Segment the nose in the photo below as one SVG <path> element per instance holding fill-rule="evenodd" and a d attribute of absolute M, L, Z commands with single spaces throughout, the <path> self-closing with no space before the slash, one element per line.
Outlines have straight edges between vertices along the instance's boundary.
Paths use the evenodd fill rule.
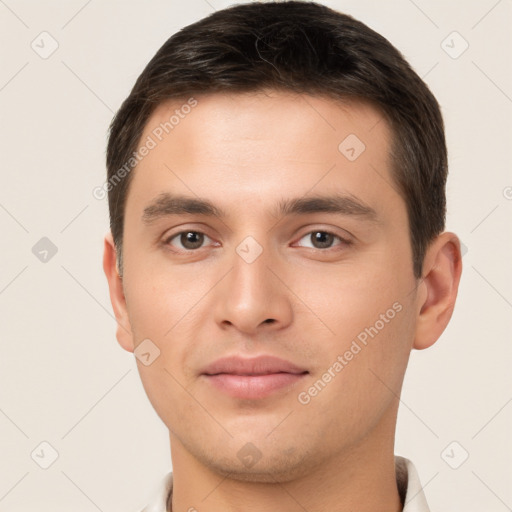
<path fill-rule="evenodd" d="M 291 293 L 278 276 L 280 266 L 271 256 L 269 251 L 264 250 L 254 261 L 246 260 L 235 251 L 231 259 L 232 267 L 230 272 L 215 289 L 215 320 L 222 329 L 234 328 L 241 332 L 248 334 L 255 334 L 261 331 L 279 330 L 289 325 L 293 317 L 293 312 L 291 300 Z"/>

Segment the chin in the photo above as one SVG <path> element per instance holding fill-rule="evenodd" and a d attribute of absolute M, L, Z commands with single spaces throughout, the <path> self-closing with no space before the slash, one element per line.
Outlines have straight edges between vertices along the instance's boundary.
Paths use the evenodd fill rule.
<path fill-rule="evenodd" d="M 306 468 L 305 466 L 280 468 L 279 470 L 274 467 L 252 469 L 240 468 L 239 462 L 233 461 L 232 466 L 220 466 L 210 467 L 211 470 L 224 477 L 228 477 L 232 480 L 243 482 L 262 483 L 286 483 L 297 479 L 304 476 L 310 472 L 310 468 Z"/>
<path fill-rule="evenodd" d="M 293 450 L 293 453 L 277 453 L 269 455 L 261 454 L 261 458 L 245 467 L 239 456 L 228 458 L 202 460 L 202 463 L 207 466 L 210 470 L 224 477 L 229 477 L 230 479 L 242 482 L 265 483 L 284 483 L 295 480 L 307 474 L 313 469 L 314 461 L 310 460 L 305 452 L 300 454 Z"/>

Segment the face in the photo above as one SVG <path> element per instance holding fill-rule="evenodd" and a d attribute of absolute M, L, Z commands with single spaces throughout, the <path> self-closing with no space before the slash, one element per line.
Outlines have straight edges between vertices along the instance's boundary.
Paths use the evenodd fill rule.
<path fill-rule="evenodd" d="M 129 351 L 143 346 L 146 362 L 136 359 L 143 384 L 153 406 L 170 431 L 172 451 L 185 453 L 219 473 L 246 480 L 268 481 L 293 479 L 307 469 L 354 456 L 377 439 L 392 443 L 398 396 L 414 336 L 419 307 L 417 281 L 414 277 L 406 207 L 393 182 L 388 154 L 391 140 L 390 128 L 373 107 L 360 103 L 341 104 L 330 99 L 267 90 L 267 93 L 196 95 L 194 108 L 184 108 L 185 102 L 162 103 L 148 122 L 140 143 L 155 142 L 133 172 L 125 210 L 123 288 L 131 335 L 119 334 L 121 344 Z M 290 363 L 293 367 L 254 366 L 242 376 L 208 366 L 229 355 L 247 359 L 270 355 Z M 167 135 L 161 126 L 177 115 Z"/>

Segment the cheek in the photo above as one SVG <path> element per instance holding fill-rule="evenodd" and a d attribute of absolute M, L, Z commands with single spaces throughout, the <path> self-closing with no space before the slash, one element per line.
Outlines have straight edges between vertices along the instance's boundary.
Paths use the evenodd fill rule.
<path fill-rule="evenodd" d="M 131 272 L 135 265 L 126 269 L 126 287 L 127 307 L 135 343 L 136 346 L 143 340 L 148 339 L 157 346 L 158 357 L 148 368 L 137 361 L 142 380 L 147 393 L 155 408 L 160 409 L 153 401 L 162 398 L 167 402 L 181 396 L 180 384 L 186 387 L 194 376 L 194 369 L 190 369 L 190 361 L 204 352 L 204 344 L 207 340 L 204 327 L 206 316 L 204 308 L 208 294 L 212 287 L 211 279 L 207 279 L 205 272 L 198 274 L 197 270 L 180 268 L 171 269 L 160 264 L 145 269 L 141 267 L 142 272 Z"/>
<path fill-rule="evenodd" d="M 192 374 L 187 368 L 187 355 L 202 350 L 197 345 L 199 339 L 192 331 L 201 321 L 199 308 L 193 308 L 200 296 L 206 292 L 202 290 L 201 281 L 190 281 L 190 286 L 183 288 L 188 281 L 175 275 L 153 269 L 137 276 L 126 272 L 127 283 L 126 292 L 128 313 L 136 346 L 144 340 L 150 340 L 157 354 L 156 358 L 147 366 L 137 358 L 137 366 L 145 392 L 154 409 L 166 425 L 173 425 L 190 405 L 190 397 L 184 390 L 189 383 L 189 379 Z"/>
<path fill-rule="evenodd" d="M 126 281 L 125 294 L 133 332 L 145 337 L 154 337 L 163 341 L 167 340 L 183 324 L 188 323 L 195 313 L 194 309 L 200 299 L 206 295 L 211 287 L 205 271 L 198 273 L 197 266 L 172 266 L 162 255 L 149 263 L 136 255 L 125 265 L 125 277 Z"/>
<path fill-rule="evenodd" d="M 310 325 L 316 319 L 320 327 L 324 326 L 326 335 L 330 334 L 332 338 L 347 341 L 377 322 L 381 327 L 381 315 L 385 315 L 386 327 L 389 319 L 393 320 L 397 310 L 403 302 L 409 300 L 408 294 L 415 284 L 406 273 L 401 272 L 397 263 L 383 257 L 381 262 L 374 261 L 369 262 L 351 261 L 325 271 L 322 267 L 313 267 L 299 274 L 291 271 L 285 279 L 303 304 L 296 303 L 302 311 L 302 304 L 308 309 L 306 316 Z M 298 318 L 298 323 L 304 321 Z"/>
<path fill-rule="evenodd" d="M 315 378 L 319 378 L 330 368 L 338 377 L 330 390 L 337 396 L 344 396 L 347 403 L 377 403 L 391 393 L 386 386 L 398 392 L 407 362 L 414 334 L 414 282 L 412 274 L 401 269 L 403 263 L 383 253 L 378 263 L 374 257 L 372 262 L 340 266 L 337 270 L 326 275 L 321 273 L 305 273 L 300 281 L 296 280 L 297 292 L 310 311 L 297 322 L 307 331 L 323 332 L 322 341 L 312 339 L 308 342 L 317 349 Z M 332 368 L 337 360 L 339 364 Z M 323 395 L 326 400 L 329 393 Z M 337 356 L 342 358 L 341 364 Z"/>
<path fill-rule="evenodd" d="M 324 429 L 324 435 L 340 435 L 341 430 L 347 435 L 367 432 L 371 427 L 376 425 L 387 411 L 397 403 L 412 343 L 412 308 L 408 305 L 394 302 L 390 308 L 383 309 L 384 318 L 380 317 L 380 309 L 376 308 L 377 315 L 371 311 L 365 310 L 358 312 L 357 317 L 354 312 L 344 313 L 342 319 L 336 324 L 337 334 L 324 340 L 322 355 L 318 354 L 319 363 L 306 386 L 302 387 L 301 403 L 308 403 L 305 409 L 310 418 L 327 417 L 330 431 Z M 353 335 L 346 333 L 344 322 L 350 322 Z M 343 424 L 340 424 L 339 418 L 343 418 Z"/>

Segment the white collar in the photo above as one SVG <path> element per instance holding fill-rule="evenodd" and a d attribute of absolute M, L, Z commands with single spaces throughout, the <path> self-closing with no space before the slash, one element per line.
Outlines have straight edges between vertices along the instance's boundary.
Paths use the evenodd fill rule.
<path fill-rule="evenodd" d="M 413 463 L 409 459 L 399 456 L 395 456 L 395 462 L 398 488 L 404 503 L 404 507 L 402 512 L 430 512 L 419 478 L 417 471 Z M 165 476 L 160 484 L 149 505 L 140 512 L 168 512 L 167 505 L 172 489 L 172 471 Z"/>
<path fill-rule="evenodd" d="M 395 463 L 397 475 L 397 482 L 399 489 L 405 487 L 406 491 L 403 497 L 404 507 L 402 512 L 430 512 L 422 486 L 419 477 L 418 473 L 413 463 L 409 459 L 395 455 Z"/>

